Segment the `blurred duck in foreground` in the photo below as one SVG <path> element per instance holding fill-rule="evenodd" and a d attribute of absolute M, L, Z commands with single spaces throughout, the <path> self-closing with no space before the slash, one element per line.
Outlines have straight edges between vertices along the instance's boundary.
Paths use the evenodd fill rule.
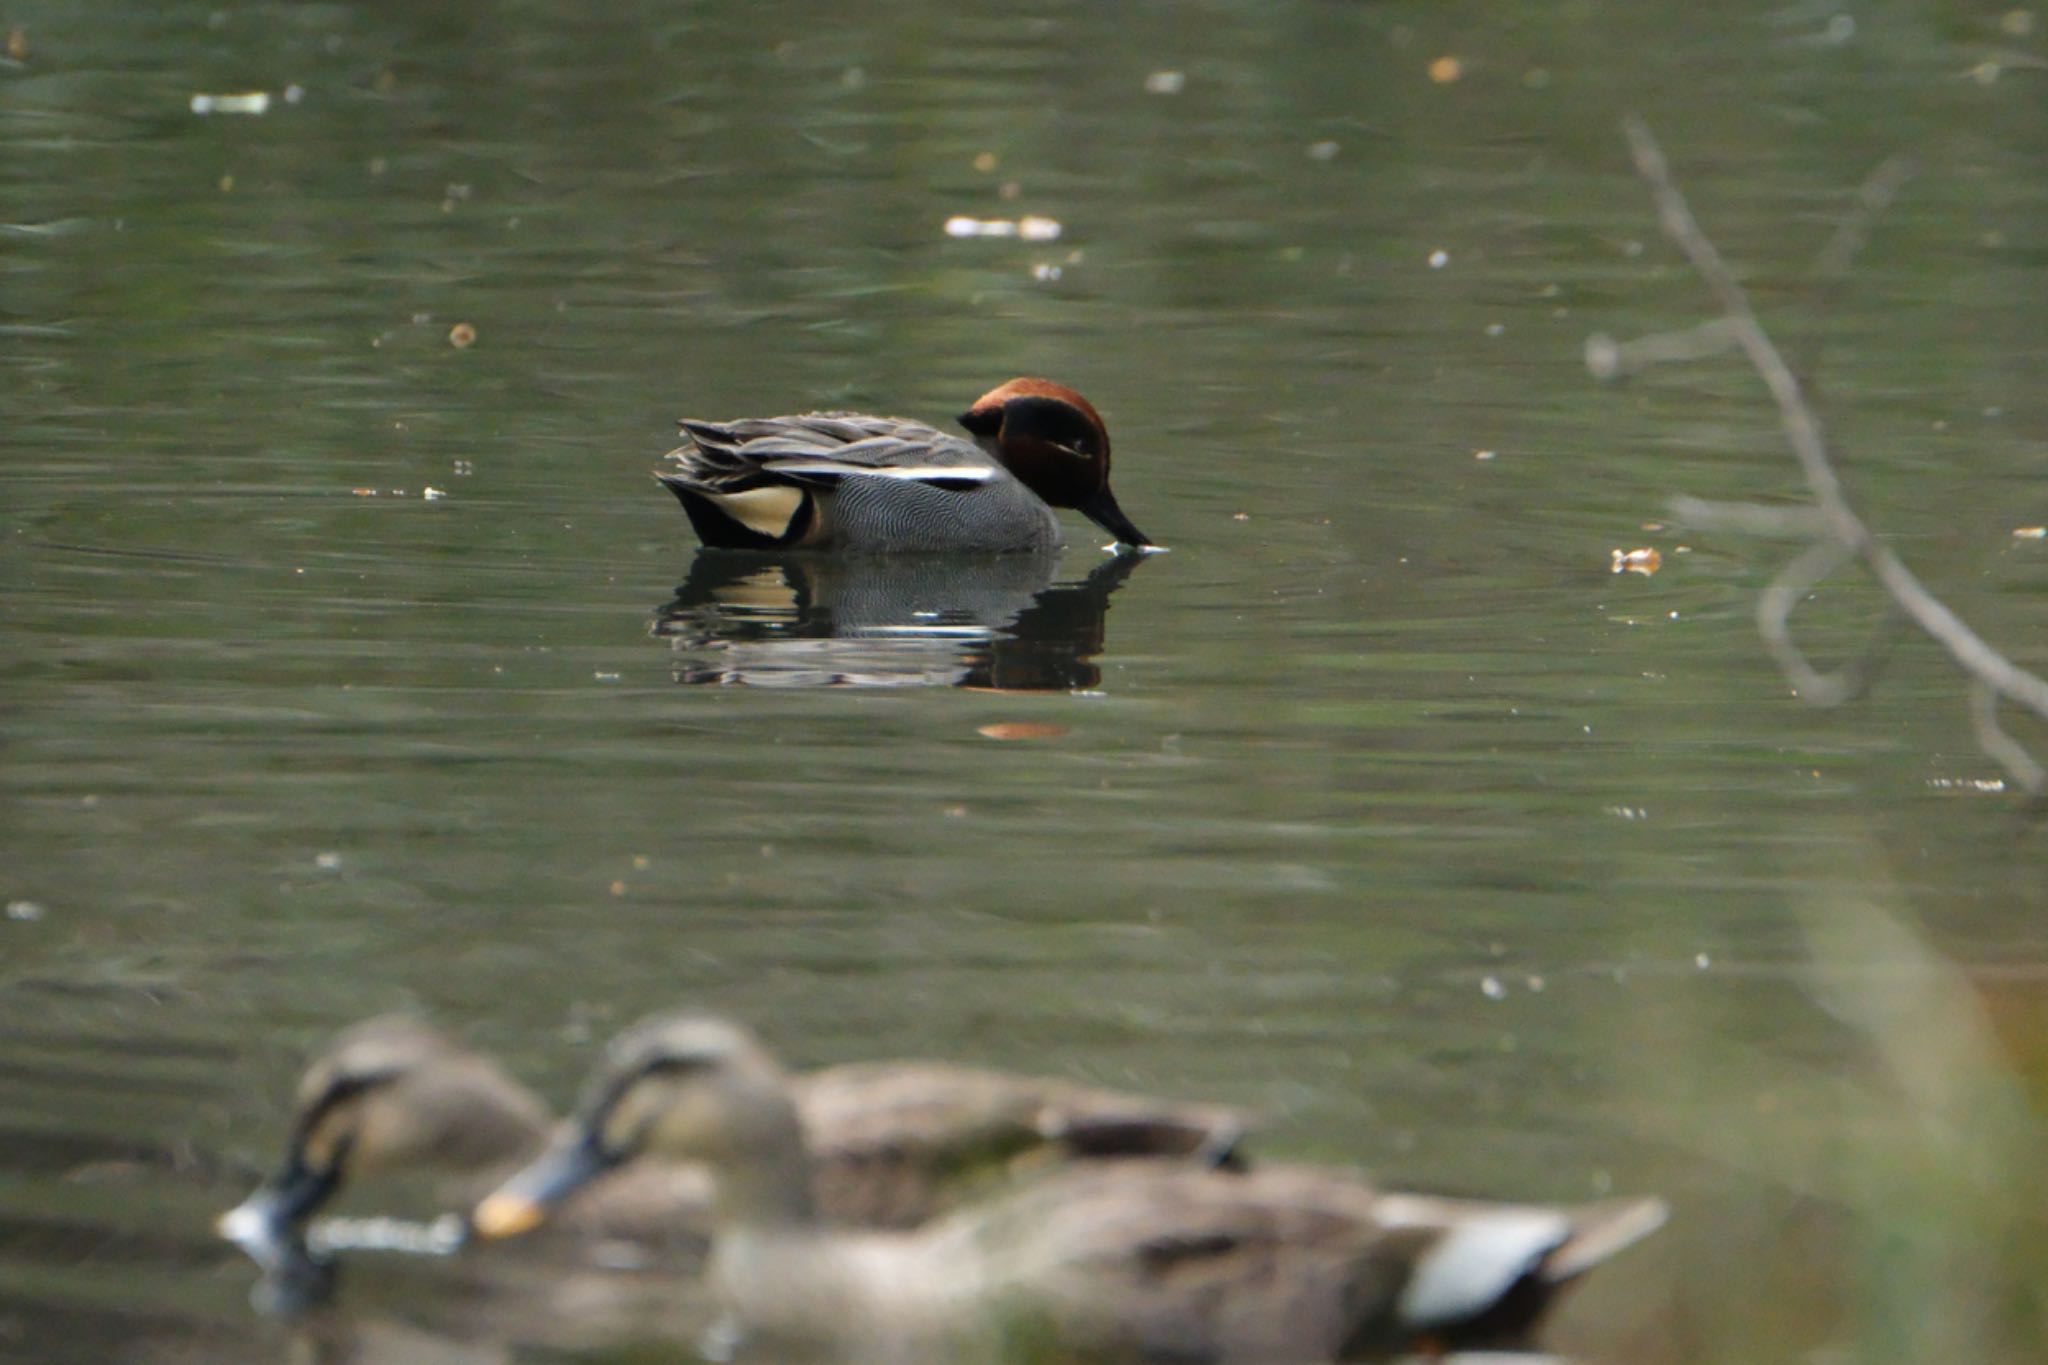
<path fill-rule="evenodd" d="M 1111 1162 L 1072 1166 L 909 1233 L 857 1233 L 820 1227 L 799 1100 L 787 1076 L 753 1036 L 721 1018 L 677 1016 L 652 1020 L 616 1038 L 573 1121 L 546 1153 L 477 1206 L 472 1222 L 486 1238 L 523 1234 L 589 1182 L 649 1154 L 704 1162 L 716 1183 L 710 1281 L 726 1315 L 705 1341 L 706 1353 L 724 1357 L 741 1341 L 787 1347 L 810 1343 L 877 1360 L 993 1358 L 1258 1362 L 1375 1359 L 1416 1350 L 1523 1347 L 1557 1289 L 1662 1224 L 1666 1208 L 1656 1199 L 1619 1200 L 1575 1209 L 1499 1205 L 1379 1192 L 1349 1173 L 1309 1167 L 1228 1168 L 1191 1162 Z"/>
<path fill-rule="evenodd" d="M 350 1239 L 325 1237 L 313 1220 L 350 1182 L 427 1171 L 443 1177 L 442 1208 L 466 1203 L 544 1147 L 555 1121 L 545 1102 L 491 1061 L 415 1019 L 388 1015 L 345 1028 L 309 1066 L 300 1080 L 284 1159 L 274 1174 L 216 1223 L 217 1230 L 267 1269 L 305 1274 L 308 1232 L 317 1247 Z M 661 1248 L 700 1253 L 709 1188 L 702 1171 L 651 1163 L 628 1176 L 595 1186 L 566 1208 L 558 1239 L 607 1244 L 604 1258 L 642 1262 Z M 461 1221 L 444 1219 L 433 1226 L 393 1227 L 386 1247 L 447 1252 L 464 1239 Z"/>
<path fill-rule="evenodd" d="M 1191 1155 L 1206 1162 L 1232 1161 L 1245 1116 L 1220 1106 L 1183 1105 L 1041 1079 L 921 1063 L 879 1063 L 827 1068 L 793 1080 L 790 1092 L 813 1178 L 809 1201 L 829 1220 L 886 1227 L 914 1226 L 1022 1164 L 1073 1158 Z M 349 1181 L 409 1170 L 436 1170 L 457 1178 L 450 1202 L 466 1205 L 544 1149 L 555 1121 L 544 1102 L 495 1064 L 416 1020 L 383 1016 L 349 1027 L 311 1064 L 301 1080 L 285 1157 L 278 1171 L 216 1225 L 221 1233 L 266 1266 L 290 1265 L 314 1218 Z M 560 1207 L 559 1229 L 608 1263 L 630 1265 L 703 1250 L 711 1228 L 711 1183 L 705 1167 L 647 1162 L 591 1182 Z M 458 1225 L 439 1247 L 449 1250 L 466 1232 Z"/>
<path fill-rule="evenodd" d="M 657 479 L 677 496 L 702 542 L 713 547 L 768 550 L 807 548 L 869 553 L 933 552 L 1006 553 L 1051 550 L 1063 543 L 1055 508 L 1076 508 L 1132 549 L 1153 544 L 1121 512 L 1109 486 L 1110 440 L 1095 407 L 1074 390 L 1042 379 L 1018 378 L 987 392 L 957 419 L 972 441 L 911 420 L 841 411 L 713 422 L 683 419 L 686 444 L 671 452 Z"/>

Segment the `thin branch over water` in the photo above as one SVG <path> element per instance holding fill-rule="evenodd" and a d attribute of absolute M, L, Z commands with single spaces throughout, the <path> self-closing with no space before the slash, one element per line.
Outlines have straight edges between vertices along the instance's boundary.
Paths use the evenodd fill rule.
<path fill-rule="evenodd" d="M 1887 593 L 1898 612 L 1941 646 L 1969 679 L 1970 714 L 1979 745 L 2024 790 L 2038 797 L 2048 785 L 2048 771 L 1998 723 L 1999 703 L 2008 701 L 2048 721 L 2048 682 L 2011 662 L 1930 592 L 1854 511 L 1831 462 L 1822 423 L 1803 385 L 1757 317 L 1745 292 L 1691 212 L 1647 123 L 1632 115 L 1624 125 L 1635 167 L 1650 187 L 1663 228 L 1689 260 L 1719 304 L 1720 317 L 1685 331 L 1620 342 L 1598 337 L 1588 341 L 1588 365 L 1598 377 L 1613 378 L 1668 360 L 1694 358 L 1731 344 L 1741 350 L 1770 392 L 1813 501 L 1809 509 L 1680 500 L 1676 511 L 1705 523 L 1776 535 L 1799 534 L 1811 541 L 1760 595 L 1757 622 L 1767 648 L 1799 695 L 1815 705 L 1834 705 L 1861 692 L 1873 673 L 1884 631 L 1867 654 L 1831 674 L 1814 669 L 1791 637 L 1790 613 L 1809 591 L 1846 564 L 1859 559 Z M 1894 200 L 1910 169 L 1903 158 L 1892 158 L 1866 180 L 1851 211 L 1820 255 L 1819 270 L 1831 284 L 1847 270 L 1876 216 Z"/>

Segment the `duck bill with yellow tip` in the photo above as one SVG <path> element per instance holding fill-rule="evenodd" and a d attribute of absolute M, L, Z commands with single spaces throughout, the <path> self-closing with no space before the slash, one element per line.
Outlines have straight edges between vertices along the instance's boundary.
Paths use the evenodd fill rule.
<path fill-rule="evenodd" d="M 619 1164 L 617 1157 L 605 1151 L 595 1136 L 574 1130 L 557 1139 L 547 1150 L 479 1203 L 470 1216 L 471 1228 L 479 1238 L 496 1240 L 519 1236 L 547 1222 L 555 1208 L 577 1191 Z"/>

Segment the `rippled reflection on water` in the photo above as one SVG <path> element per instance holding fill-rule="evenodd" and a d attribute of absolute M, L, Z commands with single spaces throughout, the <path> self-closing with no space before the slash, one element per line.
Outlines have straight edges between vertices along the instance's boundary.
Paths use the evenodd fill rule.
<path fill-rule="evenodd" d="M 651 630 L 674 648 L 676 682 L 764 687 L 875 687 L 940 686 L 1019 691 L 1074 691 L 1097 687 L 1102 677 L 1092 661 L 1103 651 L 1109 599 L 1145 557 L 1129 554 L 1107 557 L 1079 579 L 1054 583 L 1060 556 L 1015 555 L 961 560 L 917 556 L 842 558 L 807 555 L 776 557 L 706 550 L 698 553 L 673 601 L 658 610 Z"/>

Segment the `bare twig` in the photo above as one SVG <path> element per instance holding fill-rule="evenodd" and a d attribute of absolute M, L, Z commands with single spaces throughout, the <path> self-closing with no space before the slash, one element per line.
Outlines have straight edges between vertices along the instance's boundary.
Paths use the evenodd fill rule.
<path fill-rule="evenodd" d="M 1815 671 L 1790 639 L 1789 618 L 1793 605 L 1832 571 L 1859 558 L 1903 615 L 1942 646 L 1971 681 L 1972 716 L 1981 746 L 2027 792 L 2039 794 L 2048 783 L 2048 772 L 1997 724 L 1998 703 L 2011 702 L 2048 721 L 2048 682 L 2009 661 L 1926 589 L 1898 557 L 1875 536 L 1851 506 L 1831 462 L 1822 424 L 1800 381 L 1758 319 L 1743 289 L 1694 217 L 1646 123 L 1632 115 L 1624 124 L 1635 166 L 1650 187 L 1663 228 L 1690 261 L 1720 305 L 1722 323 L 1770 392 L 1813 501 L 1813 546 L 1798 556 L 1766 591 L 1758 607 L 1759 627 L 1774 658 L 1810 701 L 1840 700 L 1855 683 L 1854 666 L 1830 676 Z M 1867 234 L 1870 219 L 1894 198 L 1907 167 L 1897 160 L 1885 163 L 1865 184 L 1857 206 L 1821 255 L 1822 269 L 1843 270 Z M 1690 511 L 1730 520 L 1726 504 L 1691 503 Z M 1757 508 L 1755 522 L 1781 527 L 1783 509 Z"/>
<path fill-rule="evenodd" d="M 1713 501 L 1680 495 L 1671 499 L 1670 508 L 1675 519 L 1691 527 L 1714 530 L 1727 530 L 1766 536 L 1811 539 L 1820 533 L 1822 524 L 1814 509 L 1808 506 L 1781 506 L 1757 503 Z"/>
<path fill-rule="evenodd" d="M 1911 157 L 1897 154 L 1880 164 L 1863 182 L 1851 207 L 1815 260 L 1814 274 L 1816 285 L 1808 333 L 1800 352 L 1799 371 L 1809 389 L 1814 385 L 1815 368 L 1828 319 L 1842 296 L 1849 268 L 1867 241 L 1872 225 L 1892 204 L 1915 169 Z"/>
<path fill-rule="evenodd" d="M 1852 664 L 1828 675 L 1815 670 L 1790 635 L 1789 615 L 1812 588 L 1854 557 L 1854 551 L 1827 539 L 1813 543 L 1780 571 L 1779 575 L 1759 595 L 1756 611 L 1757 626 L 1767 649 L 1801 698 L 1816 706 L 1831 707 L 1862 694 L 1873 670 Z"/>
<path fill-rule="evenodd" d="M 2039 793 L 2048 777 L 2041 764 L 2000 726 L 1997 716 L 1998 696 L 1992 686 L 1981 680 L 1974 680 L 1970 688 L 1971 716 L 1980 746 L 2006 769 L 2024 789 L 2031 793 Z"/>
<path fill-rule="evenodd" d="M 1738 342 L 1728 318 L 1715 318 L 1686 330 L 1656 333 L 1621 342 L 1602 332 L 1588 337 L 1585 347 L 1586 364 L 1596 377 L 1605 380 L 1624 378 L 1661 364 L 1708 358 L 1736 348 Z"/>
<path fill-rule="evenodd" d="M 1833 282 L 1842 279 L 1867 240 L 1871 226 L 1890 206 L 1914 171 L 1913 158 L 1897 154 L 1881 163 L 1866 179 L 1859 189 L 1854 206 L 1838 225 L 1829 241 L 1816 258 L 1815 273 L 1822 281 Z"/>

